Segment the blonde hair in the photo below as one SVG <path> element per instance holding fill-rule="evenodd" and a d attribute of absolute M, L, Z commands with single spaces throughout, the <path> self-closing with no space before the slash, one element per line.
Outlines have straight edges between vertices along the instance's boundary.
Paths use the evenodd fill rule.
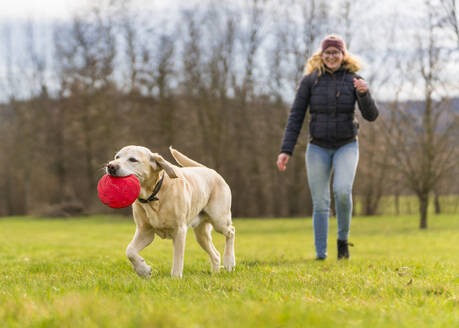
<path fill-rule="evenodd" d="M 347 51 L 346 47 L 342 38 L 336 35 L 328 35 L 323 39 L 335 39 L 343 41 L 344 47 L 344 56 L 342 64 L 344 68 L 348 70 L 352 73 L 356 73 L 361 69 L 362 65 L 361 60 L 357 57 Z M 316 70 L 318 71 L 318 76 L 322 75 L 327 69 L 324 64 L 322 58 L 322 49 L 320 49 L 310 57 L 305 64 L 304 74 L 308 74 Z"/>

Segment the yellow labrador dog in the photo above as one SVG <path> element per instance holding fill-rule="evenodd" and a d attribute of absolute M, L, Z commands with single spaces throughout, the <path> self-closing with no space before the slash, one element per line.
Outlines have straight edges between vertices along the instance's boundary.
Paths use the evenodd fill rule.
<path fill-rule="evenodd" d="M 190 159 L 174 149 L 170 148 L 173 157 L 182 167 L 176 166 L 167 161 L 157 153 L 153 153 L 147 148 L 139 146 L 126 146 L 117 153 L 114 160 L 108 163 L 106 169 L 107 173 L 119 177 L 135 174 L 140 181 L 141 189 L 139 197 L 132 206 L 134 219 L 136 226 L 136 232 L 126 251 L 127 256 L 131 262 L 136 273 L 142 277 L 151 277 L 151 268 L 138 253 L 151 243 L 156 235 L 173 240 L 174 252 L 172 269 L 171 273 L 173 277 L 181 277 L 183 270 L 185 243 L 187 230 L 190 225 L 194 230 L 196 238 L 201 247 L 209 254 L 212 267 L 214 272 L 220 271 L 220 255 L 212 242 L 211 233 L 212 227 L 226 237 L 226 241 L 223 259 L 224 268 L 230 272 L 235 266 L 234 245 L 235 229 L 232 224 L 231 209 L 231 192 L 229 187 L 222 177 L 215 171 Z"/>

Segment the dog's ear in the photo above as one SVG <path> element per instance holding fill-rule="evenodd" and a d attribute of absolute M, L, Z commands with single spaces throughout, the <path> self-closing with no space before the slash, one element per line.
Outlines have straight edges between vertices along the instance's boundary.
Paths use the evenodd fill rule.
<path fill-rule="evenodd" d="M 158 166 L 162 168 L 170 178 L 176 178 L 178 177 L 176 173 L 172 164 L 166 160 L 160 155 L 156 153 L 151 153 L 150 156 L 150 162 L 154 169 L 157 169 Z"/>

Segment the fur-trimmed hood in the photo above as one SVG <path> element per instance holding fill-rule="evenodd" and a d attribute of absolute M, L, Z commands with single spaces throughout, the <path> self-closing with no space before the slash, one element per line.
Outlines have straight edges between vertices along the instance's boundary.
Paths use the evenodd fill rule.
<path fill-rule="evenodd" d="M 321 57 L 321 53 L 316 53 L 308 60 L 305 66 L 305 74 L 309 74 L 315 70 L 317 70 L 321 76 L 326 69 Z M 360 70 L 362 65 L 360 60 L 355 56 L 349 53 L 346 53 L 341 67 L 347 70 L 352 73 L 356 73 Z"/>

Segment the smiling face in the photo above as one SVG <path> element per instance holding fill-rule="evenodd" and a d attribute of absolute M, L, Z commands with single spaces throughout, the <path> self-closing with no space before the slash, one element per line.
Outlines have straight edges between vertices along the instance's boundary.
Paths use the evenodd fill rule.
<path fill-rule="evenodd" d="M 324 63 L 330 70 L 334 71 L 338 69 L 341 65 L 343 61 L 344 57 L 344 54 L 338 49 L 334 47 L 329 47 L 323 51 L 321 56 Z"/>

